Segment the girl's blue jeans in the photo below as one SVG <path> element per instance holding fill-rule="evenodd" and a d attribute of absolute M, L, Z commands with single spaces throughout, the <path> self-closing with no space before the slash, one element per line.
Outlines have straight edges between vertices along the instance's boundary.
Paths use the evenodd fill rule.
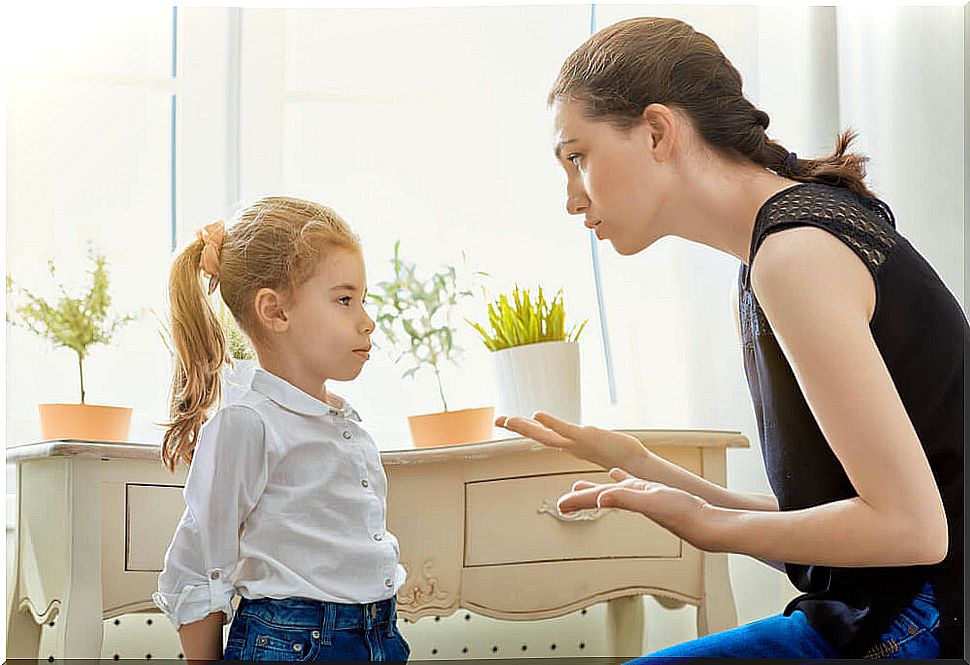
<path fill-rule="evenodd" d="M 241 600 L 231 625 L 223 660 L 270 661 L 384 661 L 407 662 L 411 649 L 398 629 L 394 597 L 374 603 L 360 604 L 345 604 L 325 602 L 301 598 Z"/>
<path fill-rule="evenodd" d="M 707 658 L 863 658 L 934 659 L 939 657 L 939 614 L 932 588 L 928 582 L 882 636 L 865 654 L 842 654 L 809 625 L 803 612 L 796 610 L 790 616 L 778 615 L 666 648 L 631 661 L 627 665 L 655 665 L 665 659 L 702 657 Z"/>

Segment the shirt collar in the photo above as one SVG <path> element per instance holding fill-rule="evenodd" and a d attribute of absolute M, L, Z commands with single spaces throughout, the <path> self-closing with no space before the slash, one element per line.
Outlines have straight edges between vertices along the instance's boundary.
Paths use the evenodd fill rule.
<path fill-rule="evenodd" d="M 339 415 L 359 422 L 361 418 L 354 408 L 344 399 L 332 393 L 329 394 L 342 404 L 342 408 L 338 408 L 319 400 L 281 378 L 259 367 L 255 367 L 251 383 L 251 389 L 260 393 L 286 409 L 305 415 L 316 416 L 330 415 L 335 416 Z"/>

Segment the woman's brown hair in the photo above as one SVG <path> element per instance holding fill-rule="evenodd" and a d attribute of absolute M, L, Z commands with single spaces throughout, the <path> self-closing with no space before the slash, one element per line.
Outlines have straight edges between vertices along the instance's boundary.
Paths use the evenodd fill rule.
<path fill-rule="evenodd" d="M 657 103 L 671 106 L 685 113 L 708 144 L 722 154 L 749 160 L 799 182 L 818 182 L 844 187 L 863 195 L 874 196 L 864 183 L 866 157 L 847 151 L 856 134 L 847 130 L 838 136 L 834 153 L 826 157 L 815 159 L 800 159 L 779 143 L 768 138 L 766 132 L 771 118 L 742 95 L 742 77 L 711 38 L 677 19 L 645 17 L 621 21 L 595 33 L 566 59 L 547 99 L 550 105 L 563 98 L 581 102 L 588 117 L 607 120 L 622 129 L 628 129 L 642 122 L 642 112 L 650 104 Z"/>
<path fill-rule="evenodd" d="M 255 296 L 261 288 L 269 288 L 287 296 L 313 275 L 324 253 L 336 247 L 361 251 L 359 239 L 344 220 L 328 207 L 304 200 L 287 197 L 266 197 L 239 212 L 235 223 L 228 227 L 217 253 L 215 275 L 221 296 L 240 327 L 258 349 L 266 339 L 254 309 Z M 170 273 L 169 288 L 172 336 L 177 357 L 170 402 L 170 419 L 162 442 L 162 460 L 171 472 L 180 460 L 190 465 L 200 428 L 221 396 L 220 372 L 227 359 L 226 339 L 203 282 L 200 264 L 206 243 L 201 234 L 176 256 Z"/>

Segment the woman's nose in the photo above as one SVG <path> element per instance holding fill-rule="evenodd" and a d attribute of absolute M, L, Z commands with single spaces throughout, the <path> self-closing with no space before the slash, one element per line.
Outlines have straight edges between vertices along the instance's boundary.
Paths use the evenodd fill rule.
<path fill-rule="evenodd" d="M 571 215 L 583 214 L 589 209 L 589 200 L 582 182 L 577 178 L 570 176 L 567 181 L 566 194 L 567 195 L 566 206 L 567 213 Z"/>
<path fill-rule="evenodd" d="M 568 214 L 573 215 L 582 214 L 586 212 L 589 206 L 588 199 L 583 195 L 567 195 L 566 209 Z"/>

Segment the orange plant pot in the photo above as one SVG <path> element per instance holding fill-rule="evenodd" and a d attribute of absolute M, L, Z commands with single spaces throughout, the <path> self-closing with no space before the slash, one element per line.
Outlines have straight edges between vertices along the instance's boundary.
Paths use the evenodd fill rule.
<path fill-rule="evenodd" d="M 494 407 L 483 407 L 453 411 L 449 411 L 407 417 L 413 441 L 417 448 L 489 441 L 494 438 Z"/>
<path fill-rule="evenodd" d="M 123 442 L 127 440 L 132 412 L 132 408 L 82 404 L 47 404 L 38 404 L 40 415 L 42 436 L 44 440 L 71 439 L 110 442 Z"/>

